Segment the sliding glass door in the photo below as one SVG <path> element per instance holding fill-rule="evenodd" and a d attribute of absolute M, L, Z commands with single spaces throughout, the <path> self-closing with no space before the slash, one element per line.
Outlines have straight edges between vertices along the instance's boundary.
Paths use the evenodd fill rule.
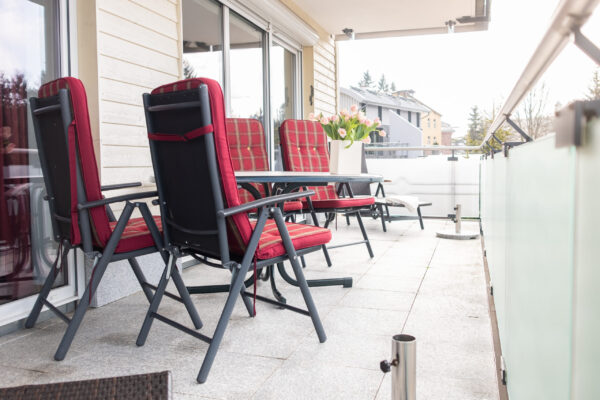
<path fill-rule="evenodd" d="M 0 5 L 0 187 L 0 326 L 24 316 L 28 312 L 48 273 L 56 255 L 56 245 L 52 238 L 48 207 L 43 198 L 45 194 L 28 105 L 28 98 L 37 95 L 37 91 L 41 85 L 60 76 L 68 64 L 67 52 L 61 46 L 63 39 L 61 29 L 66 22 L 66 2 L 58 0 L 1 0 Z M 57 279 L 52 297 L 57 300 L 72 298 L 75 294 L 74 266 L 70 265 Z"/>
<path fill-rule="evenodd" d="M 285 118 L 299 118 L 301 114 L 300 106 L 301 102 L 299 68 L 300 54 L 299 46 L 288 46 L 277 36 L 277 32 L 269 29 L 269 23 L 245 9 L 238 9 L 228 2 L 224 5 L 214 0 L 182 0 L 183 28 L 183 69 L 184 77 L 206 77 L 214 79 L 221 83 L 224 92 L 228 117 L 258 119 L 263 124 L 272 168 L 281 169 L 279 158 L 279 126 Z"/>

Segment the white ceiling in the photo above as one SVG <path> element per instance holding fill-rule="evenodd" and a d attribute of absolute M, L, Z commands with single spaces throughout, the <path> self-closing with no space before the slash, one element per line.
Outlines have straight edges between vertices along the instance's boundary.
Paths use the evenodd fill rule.
<path fill-rule="evenodd" d="M 484 16 L 485 0 L 324 0 L 293 0 L 294 3 L 311 17 L 329 33 L 336 35 L 338 39 L 343 39 L 343 28 L 352 28 L 357 38 L 397 36 L 415 34 L 438 33 L 448 32 L 444 22 L 466 16 Z M 456 24 L 455 32 L 474 30 L 487 29 L 487 23 Z"/>

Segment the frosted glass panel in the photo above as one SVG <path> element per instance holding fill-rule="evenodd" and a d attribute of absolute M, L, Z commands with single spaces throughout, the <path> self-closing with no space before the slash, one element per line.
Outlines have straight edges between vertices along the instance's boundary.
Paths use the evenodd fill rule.
<path fill-rule="evenodd" d="M 600 385 L 598 377 L 598 369 L 600 357 L 600 270 L 599 266 L 600 254 L 600 210 L 599 205 L 600 191 L 600 123 L 597 119 L 588 125 L 587 143 L 578 150 L 578 170 L 577 201 L 576 258 L 575 309 L 573 381 L 573 399 L 582 400 L 600 399 Z"/>
<path fill-rule="evenodd" d="M 575 211 L 575 148 L 555 148 L 554 136 L 546 138 L 511 149 L 507 159 L 501 155 L 483 161 L 482 204 L 482 218 L 489 269 L 492 282 L 503 356 L 507 370 L 508 390 L 510 399 L 532 399 L 561 400 L 570 398 L 571 384 Z"/>
<path fill-rule="evenodd" d="M 507 228 L 506 277 L 506 338 L 503 348 L 507 368 L 510 378 L 508 387 L 509 397 L 516 399 L 569 399 L 571 329 L 573 258 L 573 229 L 574 149 L 568 148 L 556 149 L 553 136 L 538 142 L 521 146 L 511 151 L 507 164 L 506 177 L 507 202 L 506 213 Z"/>

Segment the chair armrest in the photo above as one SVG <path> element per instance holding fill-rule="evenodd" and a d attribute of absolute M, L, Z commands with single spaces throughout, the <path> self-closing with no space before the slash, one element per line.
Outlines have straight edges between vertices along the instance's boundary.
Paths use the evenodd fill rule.
<path fill-rule="evenodd" d="M 76 207 L 80 210 L 82 210 L 102 206 L 113 203 L 134 200 L 147 198 L 154 197 L 158 195 L 157 191 L 149 191 L 145 192 L 132 193 L 114 197 L 83 203 L 79 203 Z"/>
<path fill-rule="evenodd" d="M 217 216 L 221 218 L 227 217 L 254 209 L 277 204 L 287 201 L 295 200 L 311 196 L 315 194 L 315 192 L 311 190 L 298 192 L 279 195 L 271 196 L 260 199 L 237 206 L 218 211 Z"/>
<path fill-rule="evenodd" d="M 127 188 L 138 187 L 142 186 L 142 182 L 132 182 L 128 183 L 122 183 L 118 184 L 106 185 L 101 186 L 101 191 L 106 191 L 122 189 Z"/>
<path fill-rule="evenodd" d="M 384 179 L 383 182 L 386 183 L 391 183 L 394 182 L 390 179 Z"/>

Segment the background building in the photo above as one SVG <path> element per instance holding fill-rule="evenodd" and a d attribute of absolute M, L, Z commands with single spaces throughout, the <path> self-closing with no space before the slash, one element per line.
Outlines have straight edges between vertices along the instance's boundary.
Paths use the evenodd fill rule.
<path fill-rule="evenodd" d="M 401 146 L 419 146 L 422 142 L 422 133 L 421 126 L 423 113 L 429 112 L 428 108 L 411 98 L 406 98 L 398 95 L 382 93 L 366 88 L 351 87 L 349 88 L 340 88 L 340 109 L 349 109 L 351 105 L 356 104 L 361 107 L 369 119 L 379 118 L 382 122 L 382 128 L 388 134 L 384 137 L 373 135 L 373 141 L 391 143 Z M 401 158 L 414 158 L 422 155 L 422 151 L 397 151 L 393 156 Z"/>

